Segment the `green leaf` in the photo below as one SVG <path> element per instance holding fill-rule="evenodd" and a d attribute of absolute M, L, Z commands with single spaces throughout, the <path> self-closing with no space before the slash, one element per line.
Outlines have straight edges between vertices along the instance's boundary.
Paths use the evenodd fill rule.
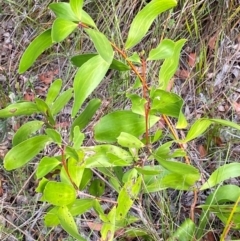
<path fill-rule="evenodd" d="M 212 121 L 214 123 L 220 124 L 226 126 L 231 127 L 235 129 L 240 130 L 240 125 L 231 121 L 220 119 L 210 119 L 210 121 Z"/>
<path fill-rule="evenodd" d="M 74 13 L 78 18 L 79 19 L 81 20 L 83 3 L 83 0 L 70 0 L 70 4 L 71 8 Z"/>
<path fill-rule="evenodd" d="M 159 85 L 161 89 L 166 90 L 169 83 L 169 82 L 175 73 L 178 67 L 180 55 L 181 50 L 186 41 L 185 39 L 181 39 L 175 43 L 174 54 L 170 57 L 164 60 L 159 72 Z"/>
<path fill-rule="evenodd" d="M 38 113 L 39 111 L 36 104 L 31 102 L 21 102 L 17 103 L 11 104 L 5 108 L 0 110 L 0 118 L 7 118 L 15 116 L 27 115 L 31 115 L 35 113 Z"/>
<path fill-rule="evenodd" d="M 81 182 L 79 188 L 81 190 L 83 190 L 92 179 L 93 175 L 93 173 L 91 169 L 87 168 L 85 168 L 83 174 Z"/>
<path fill-rule="evenodd" d="M 57 214 L 61 225 L 65 231 L 73 237 L 80 241 L 87 241 L 83 238 L 82 238 L 78 232 L 78 229 L 76 224 L 72 215 L 66 206 L 62 206 L 58 208 L 58 210 Z"/>
<path fill-rule="evenodd" d="M 73 88 L 69 88 L 69 89 L 65 91 L 58 96 L 56 100 L 53 104 L 51 109 L 52 113 L 53 116 L 57 115 L 70 100 L 72 98 L 73 94 Z"/>
<path fill-rule="evenodd" d="M 37 188 L 34 190 L 39 193 L 43 193 L 44 190 L 46 185 L 49 181 L 49 180 L 44 177 L 43 177 L 38 184 Z"/>
<path fill-rule="evenodd" d="M 107 217 L 109 221 L 104 223 L 102 227 L 100 232 L 101 234 L 101 238 L 104 240 L 113 241 L 114 236 L 115 232 L 116 216 L 116 206 L 113 206 L 113 207 L 109 213 L 108 213 Z"/>
<path fill-rule="evenodd" d="M 80 215 L 84 213 L 88 210 L 92 208 L 94 204 L 95 200 L 93 199 L 88 198 L 84 199 L 76 199 L 73 204 L 72 204 L 68 206 L 70 213 L 74 216 Z"/>
<path fill-rule="evenodd" d="M 44 216 L 44 224 L 48 227 L 53 227 L 57 226 L 60 222 L 58 218 L 58 207 L 54 206 L 56 207 L 54 207 L 47 211 L 47 212 Z"/>
<path fill-rule="evenodd" d="M 79 186 L 84 172 L 85 166 L 81 164 L 81 163 L 76 160 L 72 158 L 69 158 L 68 161 L 68 171 L 71 177 L 73 182 L 75 183 L 78 188 Z"/>
<path fill-rule="evenodd" d="M 76 192 L 74 188 L 71 185 L 64 183 L 52 181 L 48 182 L 44 190 L 43 196 L 43 200 L 48 202 L 56 206 L 63 206 L 68 205 L 72 203 L 76 200 Z"/>
<path fill-rule="evenodd" d="M 161 174 L 162 171 L 155 168 L 155 166 L 146 166 L 142 167 L 135 167 L 136 170 L 140 173 L 144 175 L 156 175 Z"/>
<path fill-rule="evenodd" d="M 141 60 L 139 56 L 135 51 L 133 54 L 134 55 L 132 55 L 126 59 L 128 60 L 135 63 L 141 63 Z"/>
<path fill-rule="evenodd" d="M 56 167 L 60 164 L 60 161 L 57 159 L 53 157 L 43 157 L 40 162 L 37 168 L 37 172 L 36 173 L 37 179 L 39 179 L 43 177 L 53 170 Z"/>
<path fill-rule="evenodd" d="M 72 117 L 74 117 L 83 103 L 86 99 L 100 83 L 101 81 L 104 77 L 109 68 L 109 64 L 103 59 L 99 55 L 92 58 L 82 65 L 77 72 L 76 76 L 75 76 L 73 85 L 74 87 L 74 102 L 72 110 Z"/>
<path fill-rule="evenodd" d="M 51 140 L 52 139 L 45 135 L 39 135 L 26 140 L 15 146 L 7 153 L 4 159 L 4 165 L 5 169 L 9 171 L 23 166 L 24 165 L 37 155 L 41 150 L 43 150 L 47 143 L 51 141 Z"/>
<path fill-rule="evenodd" d="M 128 94 L 127 92 L 126 97 L 130 99 L 132 103 L 132 109 L 131 107 L 132 112 L 136 113 L 137 114 L 145 116 L 145 105 L 147 102 L 148 101 L 144 98 L 143 98 L 137 94 Z"/>
<path fill-rule="evenodd" d="M 77 150 L 79 149 L 82 144 L 85 137 L 85 135 L 84 134 L 80 132 L 79 126 L 75 126 L 74 130 L 73 139 L 73 148 Z"/>
<path fill-rule="evenodd" d="M 114 55 L 112 47 L 110 43 L 106 37 L 105 35 L 98 31 L 93 29 L 88 29 L 86 28 L 85 30 L 90 37 L 93 42 L 96 49 L 99 55 L 110 65 L 111 64 L 113 59 L 113 55 Z"/>
<path fill-rule="evenodd" d="M 30 121 L 21 126 L 17 131 L 14 136 L 12 142 L 13 146 L 15 146 L 24 141 L 28 139 L 30 135 L 41 129 L 44 123 L 45 122 L 34 120 L 36 121 Z"/>
<path fill-rule="evenodd" d="M 212 124 L 211 120 L 207 119 L 200 119 L 198 120 L 193 124 L 188 132 L 186 138 L 182 141 L 185 143 L 186 143 L 196 138 L 197 137 L 198 137 L 205 132 L 208 127 Z"/>
<path fill-rule="evenodd" d="M 121 190 L 118 196 L 117 203 L 118 203 L 116 211 L 116 220 L 120 220 L 125 219 L 127 214 L 129 210 L 132 206 L 134 201 L 137 197 L 140 191 L 141 187 L 141 181 L 142 181 L 141 177 L 136 178 L 138 179 L 131 179 L 127 182 L 126 182 L 124 186 Z"/>
<path fill-rule="evenodd" d="M 174 53 L 175 44 L 172 40 L 168 39 L 165 39 L 160 42 L 160 43 L 156 48 L 151 50 L 149 54 L 149 56 L 147 60 L 156 60 L 165 59 L 171 57 Z"/>
<path fill-rule="evenodd" d="M 133 159 L 131 154 L 123 149 L 119 147 L 112 145 L 96 145 L 98 146 L 89 147 L 85 147 L 83 148 L 86 158 L 85 156 L 86 167 L 88 168 L 99 167 L 103 167 L 124 166 L 128 166 L 132 164 Z"/>
<path fill-rule="evenodd" d="M 52 45 L 51 30 L 50 28 L 42 33 L 37 37 L 33 40 L 24 52 L 20 60 L 18 72 L 20 74 L 24 73 L 24 72 L 30 68 L 38 57 L 47 49 Z"/>
<path fill-rule="evenodd" d="M 129 32 L 125 46 L 125 49 L 129 49 L 133 47 L 140 42 L 145 35 L 149 29 L 155 18 L 161 13 L 175 6 L 176 6 L 177 2 L 174 0 L 153 0 L 145 6 L 136 16 L 133 20 L 132 24 L 131 24 Z"/>
<path fill-rule="evenodd" d="M 80 158 L 76 150 L 73 148 L 69 146 L 66 146 L 65 151 L 67 159 L 68 157 L 72 157 L 74 159 L 78 161 Z"/>
<path fill-rule="evenodd" d="M 118 144 L 124 147 L 132 148 L 136 148 L 139 149 L 144 147 L 145 146 L 139 139 L 134 136 L 130 134 L 125 132 L 121 132 L 120 136 L 117 138 Z"/>
<path fill-rule="evenodd" d="M 94 135 L 96 140 L 100 142 L 108 142 L 108 143 L 117 141 L 117 137 L 122 133 L 120 132 L 125 132 L 130 134 L 136 137 L 138 137 L 144 133 L 145 131 L 145 117 L 134 113 L 130 111 L 125 110 L 123 111 L 116 111 L 109 114 L 101 118 L 99 122 L 94 126 Z M 154 125 L 159 119 L 159 117 L 154 116 L 150 116 L 150 127 Z"/>
<path fill-rule="evenodd" d="M 224 164 L 223 166 L 219 167 L 211 174 L 209 178 L 203 185 L 200 189 L 200 190 L 204 190 L 212 187 L 230 178 L 234 178 L 240 176 L 240 163 L 231 163 L 229 164 Z"/>
<path fill-rule="evenodd" d="M 53 129 L 47 128 L 45 131 L 46 133 L 53 141 L 54 142 L 59 145 L 62 143 L 62 139 L 60 133 Z"/>
<path fill-rule="evenodd" d="M 52 41 L 57 43 L 62 41 L 68 36 L 77 28 L 78 24 L 75 23 L 71 21 L 65 19 L 59 18 L 58 18 L 54 20 L 52 27 Z"/>
<path fill-rule="evenodd" d="M 55 13 L 56 17 L 64 19 L 75 22 L 79 22 L 80 21 L 86 24 L 95 28 L 96 28 L 96 26 L 94 22 L 90 16 L 83 10 L 81 12 L 81 19 L 75 15 L 69 3 L 61 2 L 57 3 L 51 3 L 49 6 L 50 9 Z"/>
<path fill-rule="evenodd" d="M 87 54 L 77 55 L 71 58 L 71 60 L 72 64 L 78 67 L 80 67 L 87 61 L 93 57 L 97 56 L 99 54 L 95 54 L 89 53 L 91 54 Z M 112 69 L 120 71 L 125 71 L 130 70 L 130 67 L 122 62 L 115 59 L 113 59 L 111 64 L 109 68 L 110 69 Z"/>
<path fill-rule="evenodd" d="M 89 190 L 88 190 L 90 194 L 94 196 L 99 197 L 102 195 L 103 195 L 103 194 L 105 190 L 105 184 L 103 180 L 99 179 L 94 179 L 91 183 L 89 187 Z"/>
<path fill-rule="evenodd" d="M 74 121 L 71 127 L 71 137 L 73 134 L 73 130 L 74 132 L 75 127 L 79 127 L 79 129 L 80 131 L 84 129 L 89 123 L 94 115 L 98 109 L 100 107 L 101 103 L 100 99 L 93 99 L 89 101 L 87 105 L 83 111 Z"/>
<path fill-rule="evenodd" d="M 182 241 L 190 241 L 194 240 L 194 234 L 196 227 L 194 222 L 190 219 L 186 219 L 180 226 L 177 230 L 173 235 L 172 237 L 167 240 L 172 241 L 177 241 L 175 240 Z"/>
<path fill-rule="evenodd" d="M 49 106 L 53 103 L 59 94 L 62 86 L 62 80 L 60 79 L 56 79 L 51 85 L 48 91 L 46 98 L 45 103 Z"/>

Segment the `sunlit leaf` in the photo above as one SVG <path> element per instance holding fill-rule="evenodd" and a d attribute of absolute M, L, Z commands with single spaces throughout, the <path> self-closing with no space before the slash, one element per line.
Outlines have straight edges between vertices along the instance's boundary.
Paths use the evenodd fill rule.
<path fill-rule="evenodd" d="M 83 0 L 70 0 L 70 4 L 71 8 L 74 13 L 78 18 L 79 19 L 81 20 L 83 3 Z"/>
<path fill-rule="evenodd" d="M 62 139 L 60 133 L 53 129 L 48 128 L 46 129 L 45 130 L 46 133 L 53 141 L 54 142 L 60 145 L 62 143 Z"/>
<path fill-rule="evenodd" d="M 4 159 L 4 165 L 5 169 L 9 171 L 23 166 L 24 165 L 36 156 L 40 151 L 44 149 L 48 142 L 51 142 L 51 138 L 45 135 L 39 135 L 26 140 L 15 146 L 7 153 Z"/>
<path fill-rule="evenodd" d="M 49 88 L 48 91 L 45 102 L 46 102 L 46 104 L 50 106 L 55 100 L 59 94 L 62 86 L 62 80 L 60 79 L 58 79 L 54 81 Z"/>
<path fill-rule="evenodd" d="M 52 29 L 48 29 L 33 40 L 24 52 L 20 60 L 18 72 L 20 74 L 24 73 L 25 71 L 29 69 L 38 57 L 47 49 L 52 45 L 51 30 Z"/>
<path fill-rule="evenodd" d="M 39 179 L 43 177 L 50 172 L 56 167 L 60 164 L 60 161 L 57 159 L 53 157 L 48 157 L 46 156 L 42 158 L 37 168 L 37 172 L 36 173 L 37 179 Z"/>
<path fill-rule="evenodd" d="M 131 24 L 129 32 L 125 46 L 125 50 L 133 47 L 140 42 L 145 35 L 149 29 L 155 18 L 161 13 L 175 6 L 176 6 L 177 2 L 174 0 L 153 0 L 145 6 L 136 16 L 133 20 L 132 24 Z"/>
<path fill-rule="evenodd" d="M 100 56 L 99 55 L 90 59 L 80 67 L 74 79 L 74 84 L 73 82 L 74 90 L 74 104 L 72 110 L 72 117 L 74 117 L 83 103 L 86 99 L 99 84 L 104 77 L 106 73 L 109 68 L 109 64 Z"/>
<path fill-rule="evenodd" d="M 134 136 L 130 134 L 125 132 L 121 132 L 120 136 L 117 138 L 118 144 L 124 147 L 132 148 L 136 148 L 139 149 L 144 147 L 144 145 L 139 139 Z"/>

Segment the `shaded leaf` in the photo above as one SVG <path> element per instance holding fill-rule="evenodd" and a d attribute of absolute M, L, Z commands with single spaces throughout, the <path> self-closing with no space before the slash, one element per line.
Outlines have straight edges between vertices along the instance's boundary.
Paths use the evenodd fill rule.
<path fill-rule="evenodd" d="M 94 179 L 91 183 L 89 187 L 89 190 L 88 190 L 90 194 L 94 196 L 99 197 L 104 193 L 105 189 L 105 184 L 103 180 L 99 179 Z"/>
<path fill-rule="evenodd" d="M 36 173 L 37 179 L 39 179 L 43 177 L 53 170 L 56 167 L 60 164 L 60 161 L 57 159 L 53 157 L 43 157 L 40 162 L 37 168 L 37 172 Z"/>

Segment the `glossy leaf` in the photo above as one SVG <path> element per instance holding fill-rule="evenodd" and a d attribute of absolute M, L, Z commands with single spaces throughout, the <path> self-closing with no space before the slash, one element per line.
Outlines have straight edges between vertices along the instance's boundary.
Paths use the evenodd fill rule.
<path fill-rule="evenodd" d="M 51 181 L 49 182 L 48 182 L 44 190 L 43 196 L 43 200 L 48 202 L 53 205 L 58 206 L 63 206 L 68 205 L 72 203 L 76 200 L 76 192 L 74 188 L 70 185 L 65 183 L 59 182 Z"/>
<path fill-rule="evenodd" d="M 88 96 L 89 96 L 100 83 L 109 68 L 109 64 L 103 59 L 99 55 L 92 58 L 82 65 L 77 72 L 76 76 L 75 76 L 73 85 L 74 87 L 74 102 L 72 110 L 72 117 L 74 117 L 77 113 L 79 109 Z"/>
<path fill-rule="evenodd" d="M 147 60 L 156 60 L 165 59 L 171 57 L 174 53 L 175 44 L 172 40 L 168 39 L 165 39 L 160 42 L 160 43 L 156 48 L 151 50 L 149 54 L 149 56 Z"/>
<path fill-rule="evenodd" d="M 89 53 L 91 54 L 87 54 L 77 55 L 71 58 L 71 60 L 72 64 L 78 67 L 81 67 L 84 63 L 90 59 L 95 56 L 97 56 L 97 54 L 95 54 Z M 125 71 L 130 70 L 130 67 L 122 62 L 115 59 L 113 59 L 111 64 L 109 68 L 110 69 L 112 69 L 120 71 Z"/>
<path fill-rule="evenodd" d="M 129 32 L 125 46 L 125 49 L 129 49 L 133 47 L 140 42 L 145 35 L 149 29 L 155 18 L 161 13 L 175 6 L 176 6 L 177 2 L 174 0 L 153 0 L 144 7 L 136 16 L 133 20 L 132 24 L 131 24 Z"/>
<path fill-rule="evenodd" d="M 134 136 L 130 134 L 125 132 L 121 132 L 120 136 L 117 138 L 118 144 L 124 147 L 132 148 L 136 148 L 139 149 L 144 147 L 144 145 L 139 139 Z"/>
<path fill-rule="evenodd" d="M 176 232 L 167 240 L 172 241 L 177 241 L 175 240 L 182 241 L 192 241 L 194 238 L 194 234 L 196 227 L 194 222 L 190 219 L 186 219 L 178 228 Z"/>
<path fill-rule="evenodd" d="M 85 239 L 81 237 L 78 231 L 77 225 L 76 224 L 72 215 L 66 206 L 62 206 L 58 208 L 58 213 L 57 211 L 58 218 L 63 229 L 69 234 L 73 237 L 80 241 L 86 241 Z"/>
<path fill-rule="evenodd" d="M 180 55 L 182 48 L 186 41 L 185 39 L 181 39 L 175 43 L 174 54 L 170 57 L 164 60 L 159 72 L 159 85 L 161 89 L 166 90 L 169 83 L 169 82 L 175 73 L 178 67 Z"/>
<path fill-rule="evenodd" d="M 85 30 L 90 37 L 98 53 L 109 65 L 110 66 L 112 62 L 114 53 L 112 47 L 110 43 L 106 37 L 105 35 L 100 32 L 96 30 L 92 29 L 88 28 L 90 29 L 85 29 Z"/>
<path fill-rule="evenodd" d="M 67 37 L 77 28 L 78 24 L 75 23 L 71 21 L 64 19 L 58 18 L 54 20 L 52 27 L 52 32 L 51 37 L 52 35 L 52 41 L 57 43 L 62 41 Z"/>
<path fill-rule="evenodd" d="M 231 163 L 229 164 L 224 164 L 224 165 L 219 167 L 211 174 L 209 178 L 203 185 L 200 189 L 200 190 L 204 190 L 212 187 L 228 179 L 233 178 L 240 176 L 240 163 Z"/>
<path fill-rule="evenodd" d="M 47 128 L 45 131 L 46 133 L 53 141 L 54 142 L 59 145 L 62 143 L 62 139 L 60 133 L 53 129 Z"/>
<path fill-rule="evenodd" d="M 12 142 L 13 146 L 15 146 L 24 141 L 28 139 L 30 135 L 41 129 L 44 123 L 43 121 L 39 121 L 35 120 L 36 121 L 30 121 L 21 126 L 17 131 L 14 136 Z"/>
<path fill-rule="evenodd" d="M 75 127 L 79 127 L 79 129 L 80 131 L 84 129 L 89 123 L 94 115 L 98 109 L 100 107 L 101 103 L 100 99 L 91 99 L 88 103 L 84 110 L 83 111 L 74 121 L 71 127 L 71 135 L 72 137 L 73 133 Z"/>
<path fill-rule="evenodd" d="M 104 167 L 123 166 L 128 166 L 132 164 L 133 159 L 131 154 L 123 149 L 119 147 L 112 145 L 98 145 L 96 146 L 83 148 L 86 157 L 85 158 L 86 166 L 87 168 L 100 167 Z"/>
<path fill-rule="evenodd" d="M 103 195 L 103 194 L 105 190 L 105 184 L 103 180 L 99 179 L 94 179 L 91 183 L 89 187 L 89 190 L 88 190 L 90 194 L 94 196 L 99 197 L 102 195 Z"/>
<path fill-rule="evenodd" d="M 21 102 L 17 103 L 11 104 L 5 108 L 0 110 L 0 118 L 7 118 L 15 116 L 28 115 L 35 114 L 33 113 L 38 113 L 39 111 L 36 104 L 32 102 Z"/>
<path fill-rule="evenodd" d="M 60 165 L 60 161 L 57 159 L 53 157 L 48 157 L 46 156 L 42 158 L 37 168 L 37 172 L 36 173 L 37 179 L 39 179 L 43 177 L 49 173 L 56 167 L 59 165 Z"/>
<path fill-rule="evenodd" d="M 212 123 L 211 120 L 207 119 L 200 119 L 198 120 L 193 124 L 188 132 L 186 137 L 183 141 L 184 143 L 185 141 L 185 143 L 190 141 L 203 134 Z"/>
<path fill-rule="evenodd" d="M 39 135 L 26 140 L 15 146 L 7 153 L 4 159 L 4 165 L 5 169 L 9 171 L 23 166 L 24 165 L 32 159 L 42 150 L 43 150 L 47 143 L 51 141 L 51 140 L 52 139 L 45 135 Z"/>
<path fill-rule="evenodd" d="M 50 106 L 55 100 L 59 94 L 62 86 L 62 80 L 60 79 L 58 79 L 54 81 L 49 88 L 48 91 L 46 98 L 45 103 Z"/>
<path fill-rule="evenodd" d="M 52 45 L 51 30 L 50 28 L 42 33 L 32 41 L 24 52 L 20 60 L 18 72 L 20 74 L 24 73 L 24 72 L 30 68 L 38 57 L 47 49 Z"/>
<path fill-rule="evenodd" d="M 130 134 L 136 137 L 138 137 L 144 133 L 145 131 L 145 120 L 144 116 L 141 116 L 130 111 L 125 110 L 123 111 L 116 111 L 109 114 L 101 118 L 99 122 L 94 126 L 94 135 L 96 140 L 100 142 L 108 142 L 108 143 L 117 141 L 117 137 L 119 136 L 121 132 L 125 132 Z M 150 116 L 150 127 L 154 125 L 159 119 L 159 117 L 154 116 Z"/>
<path fill-rule="evenodd" d="M 71 8 L 74 13 L 78 18 L 79 19 L 81 20 L 83 3 L 83 0 L 70 0 L 70 4 Z"/>
<path fill-rule="evenodd" d="M 53 104 L 51 109 L 53 116 L 57 115 L 70 100 L 72 98 L 73 94 L 73 90 L 74 89 L 70 88 L 68 89 L 59 95 Z"/>

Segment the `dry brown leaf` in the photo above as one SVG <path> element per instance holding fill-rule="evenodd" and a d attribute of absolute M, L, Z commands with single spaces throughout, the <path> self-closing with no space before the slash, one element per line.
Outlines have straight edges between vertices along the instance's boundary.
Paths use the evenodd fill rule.
<path fill-rule="evenodd" d="M 206 157 L 208 153 L 207 152 L 206 147 L 205 149 L 204 145 L 200 144 L 200 146 L 199 144 L 197 148 L 200 155 L 201 160 L 202 159 Z"/>
<path fill-rule="evenodd" d="M 43 83 L 48 84 L 52 83 L 54 76 L 53 71 L 49 71 L 44 73 L 43 73 L 39 75 L 38 74 L 38 79 L 43 82 Z"/>
<path fill-rule="evenodd" d="M 236 102 L 233 102 L 232 104 L 233 108 L 236 112 L 238 114 L 240 114 L 240 104 Z"/>
<path fill-rule="evenodd" d="M 102 227 L 102 224 L 100 223 L 89 222 L 91 221 L 87 222 L 86 223 L 90 229 L 96 231 L 100 231 Z"/>
<path fill-rule="evenodd" d="M 182 79 L 186 79 L 190 77 L 190 72 L 187 70 L 183 69 L 181 70 L 177 70 L 175 74 L 176 76 Z"/>
<path fill-rule="evenodd" d="M 188 56 L 188 65 L 193 68 L 195 66 L 196 62 L 196 53 L 190 53 Z"/>
<path fill-rule="evenodd" d="M 215 48 L 218 35 L 216 34 L 210 38 L 208 42 L 208 47 L 212 50 L 216 49 Z"/>
<path fill-rule="evenodd" d="M 169 82 L 166 89 L 167 91 L 171 91 L 172 88 L 174 83 L 174 78 L 172 78 Z"/>
<path fill-rule="evenodd" d="M 225 146 L 224 145 L 224 144 L 221 138 L 217 136 L 214 137 L 215 144 L 219 147 Z"/>
<path fill-rule="evenodd" d="M 29 91 L 26 91 L 24 94 L 23 98 L 25 99 L 23 100 L 30 101 L 34 101 L 35 97 L 33 92 Z"/>
<path fill-rule="evenodd" d="M 70 123 L 68 122 L 60 122 L 56 124 L 55 127 L 56 128 L 62 128 L 60 129 L 65 128 L 69 127 Z"/>

